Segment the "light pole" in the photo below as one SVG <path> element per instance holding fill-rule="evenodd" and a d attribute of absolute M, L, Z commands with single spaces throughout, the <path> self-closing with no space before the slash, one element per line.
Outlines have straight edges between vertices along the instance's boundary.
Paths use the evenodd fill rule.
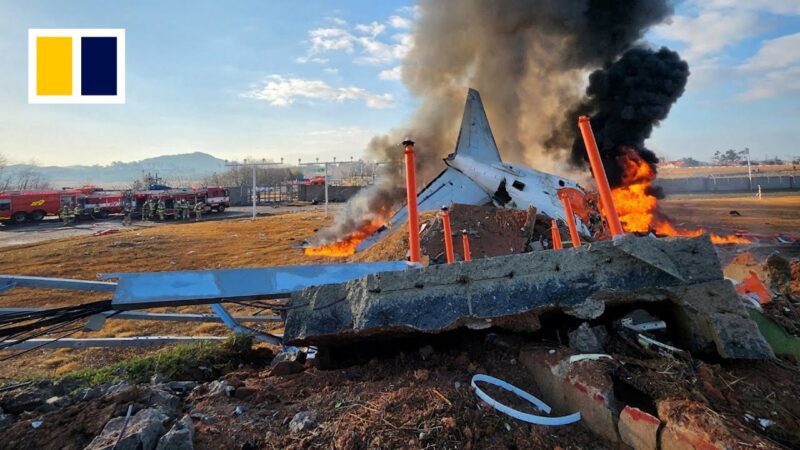
<path fill-rule="evenodd" d="M 752 173 L 751 168 L 750 151 L 748 147 L 745 147 L 745 151 L 747 160 L 748 173 L 749 185 L 749 189 L 752 190 Z"/>
<path fill-rule="evenodd" d="M 252 169 L 252 189 L 251 193 L 252 197 L 252 220 L 255 220 L 256 216 L 256 212 L 257 194 L 256 190 L 257 186 L 256 173 L 256 168 L 260 166 L 266 166 L 264 167 L 279 165 L 283 165 L 283 157 L 280 163 L 272 162 L 267 162 L 263 158 L 261 163 L 254 162 L 249 164 L 245 158 L 244 163 L 226 163 L 226 167 L 246 167 L 250 166 Z"/>

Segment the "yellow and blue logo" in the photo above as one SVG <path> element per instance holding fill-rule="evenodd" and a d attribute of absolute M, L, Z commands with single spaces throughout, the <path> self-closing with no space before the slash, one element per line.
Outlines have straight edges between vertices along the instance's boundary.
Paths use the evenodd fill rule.
<path fill-rule="evenodd" d="M 74 104 L 125 103 L 125 29 L 29 29 L 28 103 L 69 103 Z"/>

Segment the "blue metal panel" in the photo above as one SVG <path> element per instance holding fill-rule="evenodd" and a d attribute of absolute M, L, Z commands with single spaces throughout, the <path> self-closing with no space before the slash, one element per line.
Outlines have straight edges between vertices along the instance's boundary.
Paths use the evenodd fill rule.
<path fill-rule="evenodd" d="M 26 287 L 39 288 L 58 289 L 81 290 L 90 291 L 111 292 L 115 291 L 117 284 L 112 282 L 106 282 L 56 278 L 52 278 L 29 276 L 7 275 L 0 275 L 0 293 L 14 287 Z"/>
<path fill-rule="evenodd" d="M 172 306 L 184 304 L 216 303 L 229 299 L 266 298 L 285 298 L 293 292 L 312 286 L 341 283 L 374 273 L 404 270 L 415 266 L 403 261 L 385 262 L 273 267 L 193 271 L 138 273 L 123 273 L 101 274 L 101 278 L 107 279 L 116 278 L 118 282 L 112 305 L 115 310 L 136 309 L 158 306 Z"/>

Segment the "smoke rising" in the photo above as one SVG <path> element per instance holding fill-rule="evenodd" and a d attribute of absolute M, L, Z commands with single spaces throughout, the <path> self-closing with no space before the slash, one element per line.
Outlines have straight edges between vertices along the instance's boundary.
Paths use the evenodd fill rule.
<path fill-rule="evenodd" d="M 618 158 L 627 154 L 627 148 L 634 148 L 641 159 L 647 162 L 655 172 L 658 159 L 653 151 L 645 147 L 644 141 L 650 137 L 654 126 L 667 117 L 672 105 L 683 94 L 689 74 L 688 64 L 675 52 L 663 47 L 657 51 L 643 48 L 635 48 L 629 50 L 618 60 L 590 74 L 585 100 L 567 114 L 562 124 L 549 142 L 551 148 L 559 149 L 571 144 L 570 162 L 577 166 L 583 166 L 588 160 L 583 141 L 575 131 L 575 118 L 580 115 L 590 115 L 592 126 L 610 184 L 614 187 L 621 184 L 622 167 Z"/>
<path fill-rule="evenodd" d="M 670 0 L 519 0 L 497 1 L 475 0 L 421 0 L 413 38 L 414 46 L 402 63 L 402 79 L 412 95 L 419 99 L 418 110 L 404 127 L 372 139 L 367 150 L 369 156 L 378 160 L 400 161 L 402 153 L 401 140 L 410 135 L 416 142 L 418 181 L 422 186 L 444 168 L 439 159 L 453 151 L 467 88 L 472 87 L 480 91 L 501 155 L 505 161 L 524 164 L 564 176 L 576 169 L 563 161 L 568 159 L 571 140 L 553 138 L 553 132 L 562 122 L 565 110 L 570 110 L 580 103 L 586 72 L 613 61 L 640 40 L 649 27 L 661 22 L 673 13 Z M 398 208 L 404 199 L 402 173 L 391 169 L 380 181 L 380 185 L 363 192 L 371 199 L 366 201 L 360 196 L 342 211 L 334 226 L 319 236 L 325 240 L 349 234 L 355 218 L 369 216 L 378 207 Z M 555 151 L 555 142 L 569 143 Z"/>

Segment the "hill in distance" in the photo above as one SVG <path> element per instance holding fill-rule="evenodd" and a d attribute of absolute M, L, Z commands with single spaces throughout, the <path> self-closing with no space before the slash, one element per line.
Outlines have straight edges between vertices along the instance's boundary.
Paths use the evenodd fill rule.
<path fill-rule="evenodd" d="M 141 180 L 145 174 L 159 175 L 167 184 L 185 184 L 200 181 L 216 172 L 222 172 L 226 170 L 225 161 L 203 152 L 190 153 L 171 155 L 165 155 L 132 162 L 114 162 L 108 165 L 37 166 L 33 166 L 25 164 L 8 165 L 5 171 L 7 175 L 12 177 L 32 167 L 50 182 L 54 188 L 88 185 L 96 185 L 102 187 L 128 187 L 136 180 Z"/>

